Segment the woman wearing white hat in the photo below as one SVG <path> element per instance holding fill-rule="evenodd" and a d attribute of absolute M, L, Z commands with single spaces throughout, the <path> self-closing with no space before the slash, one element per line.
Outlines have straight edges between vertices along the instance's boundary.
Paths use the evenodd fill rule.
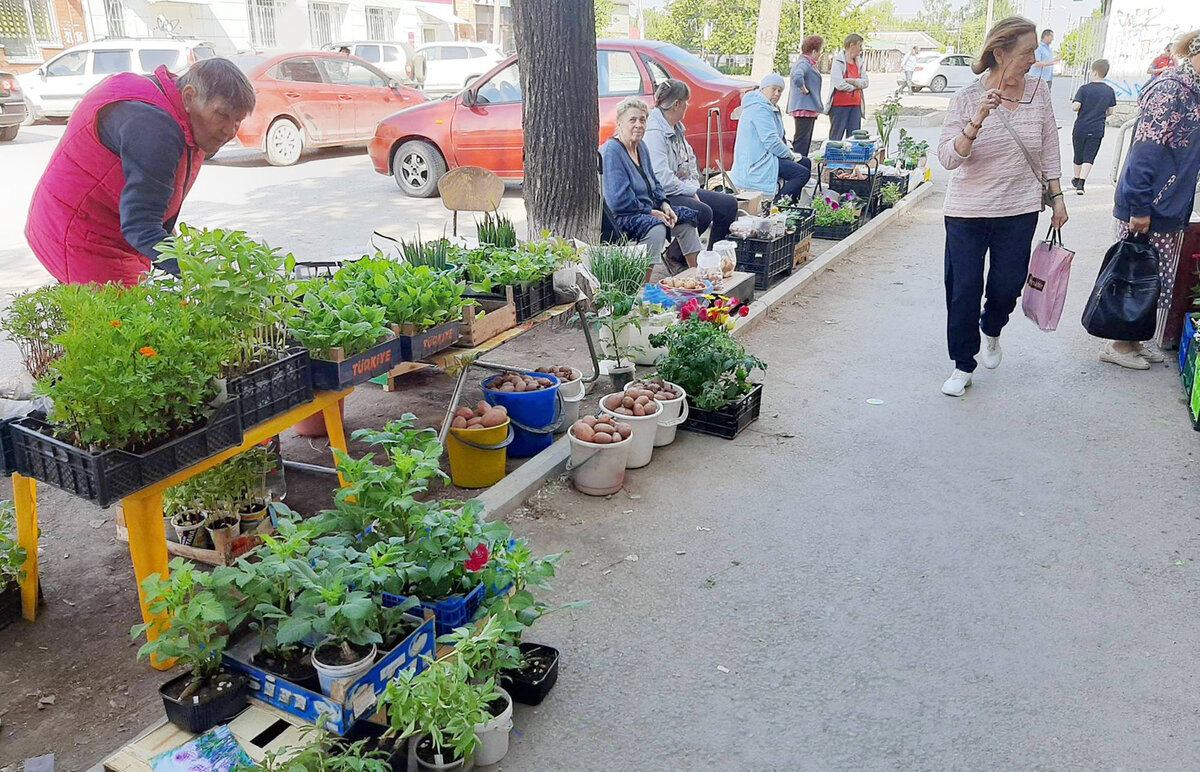
<path fill-rule="evenodd" d="M 760 192 L 770 199 L 779 196 L 797 197 L 811 176 L 811 163 L 808 158 L 802 158 L 797 162 L 784 138 L 783 122 L 778 105 L 786 83 L 781 75 L 771 73 L 764 78 L 758 89 L 747 93 L 743 98 L 735 143 L 734 163 L 731 172 L 732 181 L 741 189 Z"/>

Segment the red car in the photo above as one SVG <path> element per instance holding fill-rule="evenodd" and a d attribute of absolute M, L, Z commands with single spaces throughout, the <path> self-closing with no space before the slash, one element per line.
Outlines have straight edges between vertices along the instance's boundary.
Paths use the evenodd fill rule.
<path fill-rule="evenodd" d="M 469 165 L 487 168 L 508 181 L 523 179 L 522 97 L 516 57 L 510 57 L 456 96 L 447 100 L 428 103 L 381 121 L 367 149 L 377 173 L 394 175 L 399 188 L 409 196 L 426 197 L 436 194 L 438 180 L 448 169 Z M 600 142 L 614 135 L 616 106 L 626 97 L 636 94 L 652 105 L 655 85 L 670 77 L 685 81 L 692 91 L 686 121 L 686 135 L 704 168 L 716 168 L 718 159 L 726 170 L 732 166 L 736 127 L 732 115 L 744 93 L 753 87 L 745 81 L 732 79 L 676 45 L 651 41 L 616 40 L 599 42 L 597 58 L 600 101 Z M 711 153 L 706 151 L 711 138 Z"/>
<path fill-rule="evenodd" d="M 244 71 L 254 87 L 257 99 L 254 111 L 241 125 L 237 137 L 243 147 L 263 150 L 270 165 L 284 166 L 296 163 L 305 149 L 368 143 L 375 133 L 377 124 L 385 117 L 427 100 L 421 92 L 402 85 L 372 65 L 355 57 L 333 52 L 302 52 L 269 57 L 257 56 L 233 57 L 233 61 Z"/>

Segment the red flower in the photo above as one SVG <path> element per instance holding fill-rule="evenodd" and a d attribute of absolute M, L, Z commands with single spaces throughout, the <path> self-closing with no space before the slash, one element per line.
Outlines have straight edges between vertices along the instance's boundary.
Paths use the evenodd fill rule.
<path fill-rule="evenodd" d="M 709 316 L 708 309 L 702 307 L 699 311 L 699 317 L 701 321 L 707 321 Z"/>
<path fill-rule="evenodd" d="M 744 305 L 738 310 L 738 314 L 742 317 L 748 316 L 750 310 L 748 306 Z"/>
<path fill-rule="evenodd" d="M 139 353 L 148 358 L 153 358 L 158 356 L 156 350 L 149 346 L 145 346 L 139 349 Z"/>
<path fill-rule="evenodd" d="M 469 558 L 464 564 L 464 568 L 469 572 L 477 572 L 483 570 L 486 566 L 490 558 L 489 551 L 487 545 L 481 543 L 472 552 Z"/>
<path fill-rule="evenodd" d="M 110 320 L 110 325 L 114 328 L 119 328 L 122 326 L 122 322 L 118 320 L 112 320 L 111 322 Z"/>

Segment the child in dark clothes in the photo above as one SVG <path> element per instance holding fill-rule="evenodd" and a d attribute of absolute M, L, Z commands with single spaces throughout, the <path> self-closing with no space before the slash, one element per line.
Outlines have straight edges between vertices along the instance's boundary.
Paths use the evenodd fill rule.
<path fill-rule="evenodd" d="M 1108 60 L 1098 59 L 1092 65 L 1090 82 L 1080 87 L 1072 100 L 1072 108 L 1077 114 L 1072 136 L 1074 152 L 1074 178 L 1072 182 L 1078 195 L 1083 195 L 1085 181 L 1090 172 L 1103 139 L 1106 118 L 1111 115 L 1116 104 L 1116 93 L 1104 80 L 1110 70 Z"/>

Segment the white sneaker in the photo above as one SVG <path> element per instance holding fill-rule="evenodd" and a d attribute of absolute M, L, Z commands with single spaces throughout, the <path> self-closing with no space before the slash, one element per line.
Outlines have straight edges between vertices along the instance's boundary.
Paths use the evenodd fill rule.
<path fill-rule="evenodd" d="M 981 354 L 982 364 L 989 369 L 996 369 L 1001 363 L 1003 356 L 999 337 L 995 337 L 984 335 L 984 346 Z"/>
<path fill-rule="evenodd" d="M 1114 349 L 1113 343 L 1109 342 L 1104 347 L 1099 355 L 1100 361 L 1135 370 L 1149 370 L 1152 365 L 1136 351 L 1126 352 L 1119 352 Z"/>
<path fill-rule="evenodd" d="M 948 396 L 959 397 L 963 396 L 967 387 L 971 386 L 972 380 L 972 373 L 965 372 L 955 368 L 950 377 L 944 383 L 942 387 L 942 393 Z"/>
<path fill-rule="evenodd" d="M 1158 348 L 1139 344 L 1135 352 L 1146 361 L 1153 364 L 1160 364 L 1166 361 L 1165 355 Z"/>

